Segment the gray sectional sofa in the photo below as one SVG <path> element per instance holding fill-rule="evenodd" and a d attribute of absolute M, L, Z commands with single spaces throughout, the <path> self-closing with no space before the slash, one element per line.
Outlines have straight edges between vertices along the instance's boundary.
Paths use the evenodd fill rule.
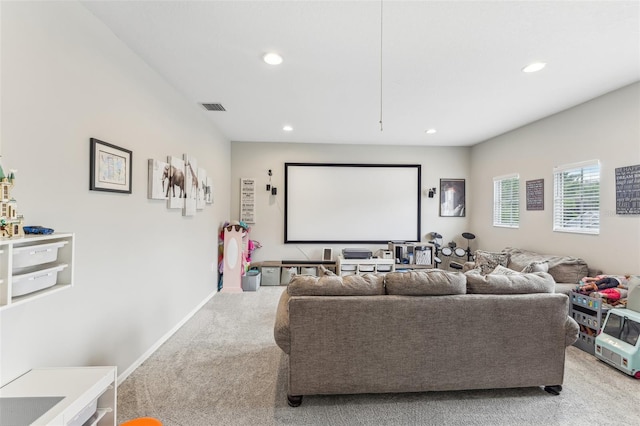
<path fill-rule="evenodd" d="M 321 277 L 295 276 L 281 297 L 277 310 L 274 332 L 275 342 L 286 353 L 288 364 L 288 401 L 291 406 L 300 405 L 303 395 L 328 394 L 414 392 L 544 386 L 547 391 L 558 394 L 563 382 L 566 347 L 575 341 L 579 330 L 575 321 L 567 316 L 568 296 L 554 293 L 553 277 L 543 272 L 510 275 L 450 272 L 435 269 L 419 272 L 395 272 L 384 275 L 344 276 L 326 275 Z"/>
<path fill-rule="evenodd" d="M 583 277 L 588 276 L 593 277 L 603 273 L 598 269 L 590 268 L 585 260 L 571 256 L 561 255 L 545 254 L 518 248 L 508 247 L 499 252 L 490 252 L 479 250 L 475 252 L 475 261 L 464 263 L 463 272 L 476 268 L 486 268 L 485 272 L 500 265 L 517 272 L 527 271 L 531 272 L 538 271 L 548 272 L 553 277 L 555 284 L 555 292 L 569 295 Z"/>

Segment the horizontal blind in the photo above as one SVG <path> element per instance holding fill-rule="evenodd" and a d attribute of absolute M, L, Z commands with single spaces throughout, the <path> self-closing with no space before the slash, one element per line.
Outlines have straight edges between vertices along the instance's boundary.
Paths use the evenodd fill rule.
<path fill-rule="evenodd" d="M 558 167 L 554 168 L 554 208 L 553 227 L 554 231 L 558 231 L 595 234 L 599 233 L 600 172 L 600 165 L 598 160 L 592 160 Z"/>
<path fill-rule="evenodd" d="M 494 177 L 494 198 L 493 221 L 493 226 L 508 227 L 516 228 L 519 227 L 519 175 L 517 174 Z"/>

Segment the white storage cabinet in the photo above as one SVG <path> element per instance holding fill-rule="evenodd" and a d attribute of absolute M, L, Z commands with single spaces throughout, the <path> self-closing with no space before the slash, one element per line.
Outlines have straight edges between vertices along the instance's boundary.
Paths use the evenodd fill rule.
<path fill-rule="evenodd" d="M 337 270 L 338 275 L 360 275 L 368 273 L 383 273 L 395 271 L 395 259 L 389 259 L 374 258 L 370 259 L 344 259 L 341 255 L 338 257 Z"/>
<path fill-rule="evenodd" d="M 3 412 L 0 424 L 5 425 L 70 426 L 116 426 L 116 366 L 98 367 L 39 368 L 31 370 L 0 388 L 0 406 Z"/>
<path fill-rule="evenodd" d="M 0 240 L 0 309 L 4 309 L 50 293 L 71 287 L 73 282 L 74 235 L 66 233 L 41 236 L 31 235 L 21 238 L 4 238 Z"/>

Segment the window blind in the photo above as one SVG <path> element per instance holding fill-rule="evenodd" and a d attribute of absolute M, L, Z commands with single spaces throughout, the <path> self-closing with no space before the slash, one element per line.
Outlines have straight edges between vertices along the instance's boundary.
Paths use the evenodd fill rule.
<path fill-rule="evenodd" d="M 598 160 L 592 160 L 583 162 L 554 167 L 554 196 L 553 231 L 599 234 L 600 171 L 600 165 Z"/>
<path fill-rule="evenodd" d="M 494 198 L 493 221 L 493 226 L 519 228 L 519 174 L 509 175 L 494 177 Z"/>

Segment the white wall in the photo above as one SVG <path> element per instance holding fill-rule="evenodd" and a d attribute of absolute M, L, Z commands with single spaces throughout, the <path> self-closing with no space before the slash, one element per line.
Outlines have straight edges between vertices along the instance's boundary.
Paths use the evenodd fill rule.
<path fill-rule="evenodd" d="M 443 235 L 445 242 L 453 240 L 466 247 L 466 241 L 459 234 L 469 230 L 469 212 L 466 217 L 439 217 L 439 197 L 429 198 L 424 194 L 424 188 L 439 187 L 440 178 L 468 179 L 470 148 L 460 147 L 435 147 L 356 145 L 337 145 L 294 143 L 265 143 L 231 142 L 232 169 L 231 182 L 231 216 L 237 220 L 239 216 L 240 178 L 255 178 L 257 182 L 256 224 L 252 226 L 250 238 L 259 241 L 263 247 L 255 251 L 252 261 L 322 259 L 322 247 L 332 247 L 336 256 L 345 245 L 325 244 L 284 244 L 284 162 L 344 163 L 422 164 L 422 211 L 421 232 L 423 241 L 430 240 L 429 232 L 436 231 Z M 272 184 L 278 188 L 277 196 L 272 196 L 266 190 L 269 168 L 273 171 Z M 473 187 L 467 179 L 467 204 L 475 197 Z M 357 247 L 368 247 L 375 251 L 385 245 L 356 244 Z M 380 194 L 379 203 L 385 203 L 384 194 Z M 309 226 L 313 226 L 314 218 L 309 217 Z M 321 197 L 322 193 L 309 196 Z"/>
<path fill-rule="evenodd" d="M 27 225 L 41 225 L 76 233 L 75 284 L 73 288 L 0 312 L 0 366 L 2 383 L 35 366 L 117 365 L 121 374 L 131 367 L 151 348 L 217 290 L 217 272 L 211 269 L 217 262 L 218 227 L 229 217 L 230 145 L 211 124 L 200 107 L 189 104 L 82 6 L 74 2 L 2 2 L 2 62 L 1 129 L 2 163 L 5 169 L 18 169 L 17 182 L 13 192 Z M 193 217 L 183 217 L 179 210 L 168 210 L 164 201 L 147 200 L 147 160 L 186 153 L 195 156 L 213 179 L 215 203 Z M 91 136 L 133 151 L 133 193 L 129 195 L 89 191 L 89 140 Z"/>
<path fill-rule="evenodd" d="M 615 215 L 615 168 L 640 164 L 640 83 L 636 83 L 534 123 L 474 146 L 471 151 L 471 181 L 474 187 L 471 227 L 478 235 L 479 242 L 483 249 L 496 250 L 509 246 L 537 250 L 542 252 L 582 257 L 592 266 L 610 273 L 640 273 L 640 215 Z M 552 231 L 553 199 L 553 166 L 594 159 L 599 159 L 601 164 L 600 235 L 571 234 Z M 493 177 L 519 172 L 521 183 L 520 229 L 497 228 L 492 225 Z M 526 211 L 524 181 L 544 178 L 544 211 Z"/>

